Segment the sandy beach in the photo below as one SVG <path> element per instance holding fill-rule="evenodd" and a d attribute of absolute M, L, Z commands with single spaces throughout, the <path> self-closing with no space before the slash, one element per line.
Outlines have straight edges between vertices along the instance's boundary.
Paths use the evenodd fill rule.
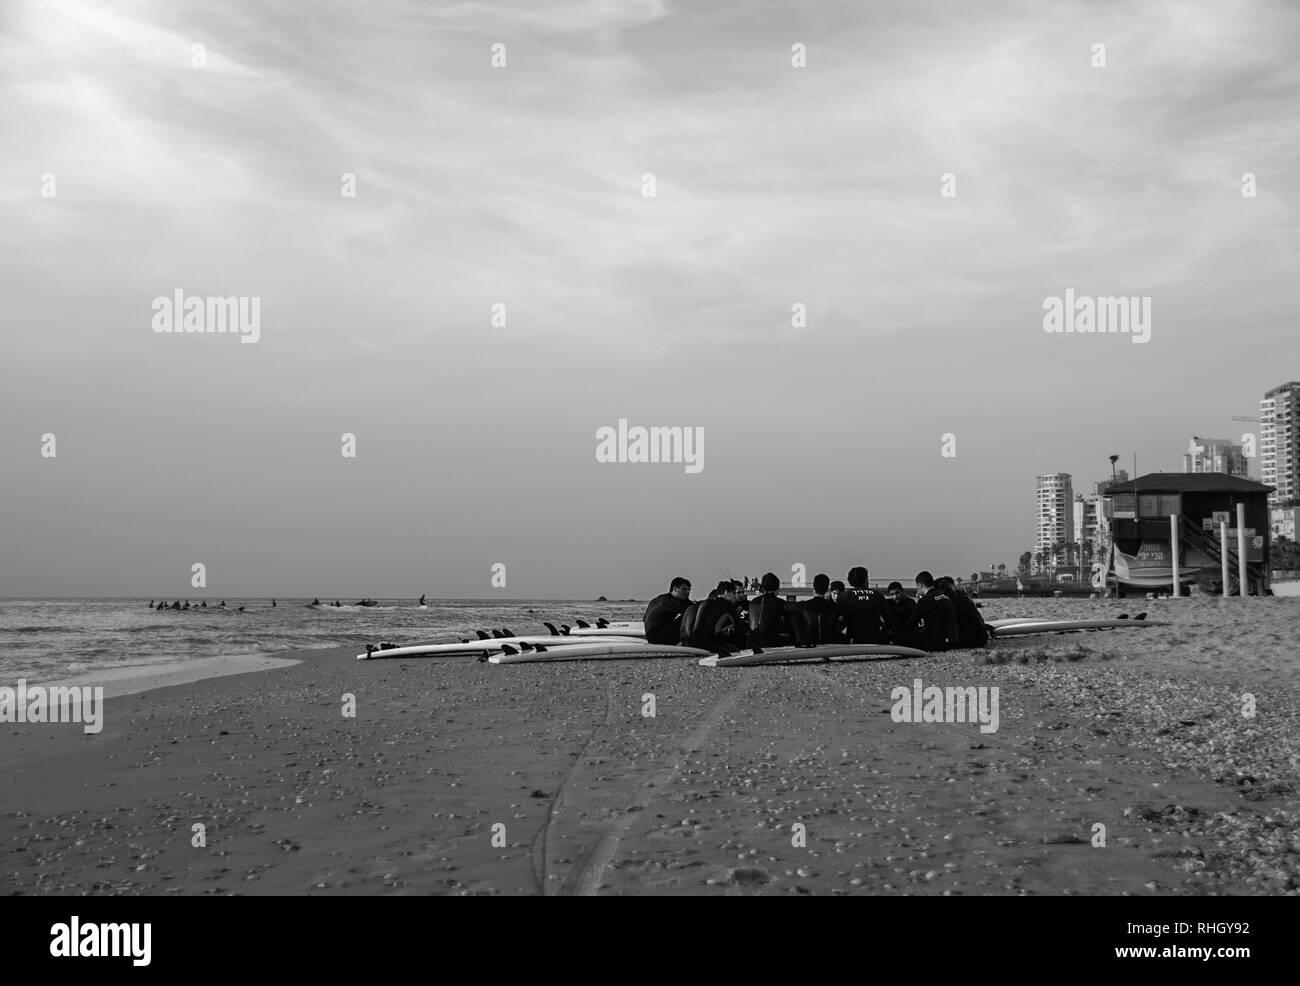
<path fill-rule="evenodd" d="M 925 659 L 714 669 L 665 660 L 497 666 L 464 658 L 357 662 L 354 647 L 281 655 L 297 664 L 111 696 L 102 733 L 86 736 L 77 725 L 4 724 L 0 755 L 0 890 L 8 894 L 1239 894 L 1296 895 L 1300 880 L 1296 779 L 1300 734 L 1297 674 L 1300 603 L 1290 600 L 998 600 L 985 603 L 984 616 L 1109 616 L 1144 609 L 1173 627 L 1021 638 Z M 1000 728 L 985 734 L 975 723 L 898 723 L 890 715 L 890 690 L 917 680 L 942 686 L 998 686 Z M 1256 700 L 1254 717 L 1241 713 L 1247 692 Z M 355 718 L 343 715 L 346 695 L 355 695 Z"/>

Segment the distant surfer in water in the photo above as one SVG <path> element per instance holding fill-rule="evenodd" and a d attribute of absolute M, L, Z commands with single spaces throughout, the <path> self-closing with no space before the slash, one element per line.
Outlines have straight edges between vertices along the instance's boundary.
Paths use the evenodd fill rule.
<path fill-rule="evenodd" d="M 321 606 L 320 601 L 318 597 L 315 597 L 310 605 L 313 606 Z"/>
<path fill-rule="evenodd" d="M 669 591 L 652 599 L 646 608 L 643 619 L 646 643 L 662 645 L 676 645 L 680 639 L 680 622 L 683 614 L 690 605 L 691 582 L 683 577 L 676 577 L 671 580 Z"/>
<path fill-rule="evenodd" d="M 272 608 L 275 608 L 277 605 L 276 600 L 277 599 L 273 598 L 271 604 Z"/>
<path fill-rule="evenodd" d="M 426 597 L 424 593 L 419 597 L 418 606 L 426 606 L 426 601 L 425 603 Z"/>

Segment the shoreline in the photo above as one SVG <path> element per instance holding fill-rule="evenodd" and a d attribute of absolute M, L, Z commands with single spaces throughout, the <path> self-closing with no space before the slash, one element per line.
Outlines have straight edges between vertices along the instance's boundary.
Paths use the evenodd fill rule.
<path fill-rule="evenodd" d="M 257 654 L 243 654 L 194 659 L 186 661 L 175 660 L 154 665 L 130 665 L 79 674 L 58 680 L 32 682 L 43 687 L 103 687 L 105 699 L 137 694 L 157 689 L 195 683 L 206 680 L 294 666 L 303 659 L 281 657 L 280 654 L 306 653 L 301 651 L 285 651 L 275 655 Z"/>

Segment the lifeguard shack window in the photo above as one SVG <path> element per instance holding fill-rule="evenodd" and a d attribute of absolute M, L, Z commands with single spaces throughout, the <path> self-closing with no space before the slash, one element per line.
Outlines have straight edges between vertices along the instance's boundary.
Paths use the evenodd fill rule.
<path fill-rule="evenodd" d="M 1138 499 L 1139 516 L 1146 518 L 1166 517 L 1172 514 L 1180 514 L 1180 497 L 1176 494 L 1139 494 Z"/>

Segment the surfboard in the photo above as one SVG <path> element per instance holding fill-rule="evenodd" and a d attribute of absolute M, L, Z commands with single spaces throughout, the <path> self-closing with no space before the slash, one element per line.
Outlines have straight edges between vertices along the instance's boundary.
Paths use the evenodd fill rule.
<path fill-rule="evenodd" d="M 1100 619 L 1102 620 L 1046 621 L 1013 624 L 995 628 L 995 639 L 1002 639 L 1013 636 L 1032 634 L 1087 630 L 1143 628 L 1172 625 L 1166 621 L 1123 619 Z"/>
<path fill-rule="evenodd" d="M 697 658 L 709 656 L 709 651 L 698 648 L 666 645 L 653 645 L 642 642 L 625 641 L 610 643 L 584 643 L 576 645 L 553 646 L 549 643 L 531 650 L 514 653 L 504 651 L 489 655 L 488 662 L 495 664 L 535 663 L 561 661 L 669 658 Z"/>
<path fill-rule="evenodd" d="M 626 627 L 611 626 L 600 628 L 592 626 L 571 628 L 567 636 L 573 637 L 601 637 L 612 636 L 634 638 L 644 638 L 644 626 Z"/>
<path fill-rule="evenodd" d="M 1059 621 L 1051 621 L 1043 617 L 1021 617 L 1019 618 L 1005 618 L 985 621 L 986 625 L 997 628 L 1011 625 L 1050 622 L 1061 622 Z M 1124 615 L 1116 618 L 1126 621 L 1132 619 L 1141 620 L 1145 618 L 1145 611 L 1134 616 Z"/>
<path fill-rule="evenodd" d="M 581 619 L 576 621 L 576 626 L 580 628 L 608 629 L 612 628 L 644 630 L 644 625 L 643 621 L 611 621 L 600 618 L 593 624 Z"/>
<path fill-rule="evenodd" d="M 543 644 L 562 647 L 626 642 L 626 638 L 616 637 L 594 638 L 589 636 L 569 644 L 570 638 L 541 635 L 482 639 L 478 640 L 463 638 L 458 642 L 446 643 L 433 643 L 372 651 L 368 654 L 364 653 L 356 655 L 358 660 L 410 657 L 460 656 L 492 654 L 500 652 L 504 646 L 518 647 L 524 644 L 532 645 Z"/>
<path fill-rule="evenodd" d="M 697 662 L 703 667 L 725 667 L 748 666 L 782 662 L 823 660 L 838 657 L 898 657 L 921 658 L 930 656 L 926 651 L 898 645 L 836 645 L 832 644 L 813 647 L 785 647 L 764 649 L 757 653 L 752 650 L 743 650 L 729 656 L 711 655 Z"/>

